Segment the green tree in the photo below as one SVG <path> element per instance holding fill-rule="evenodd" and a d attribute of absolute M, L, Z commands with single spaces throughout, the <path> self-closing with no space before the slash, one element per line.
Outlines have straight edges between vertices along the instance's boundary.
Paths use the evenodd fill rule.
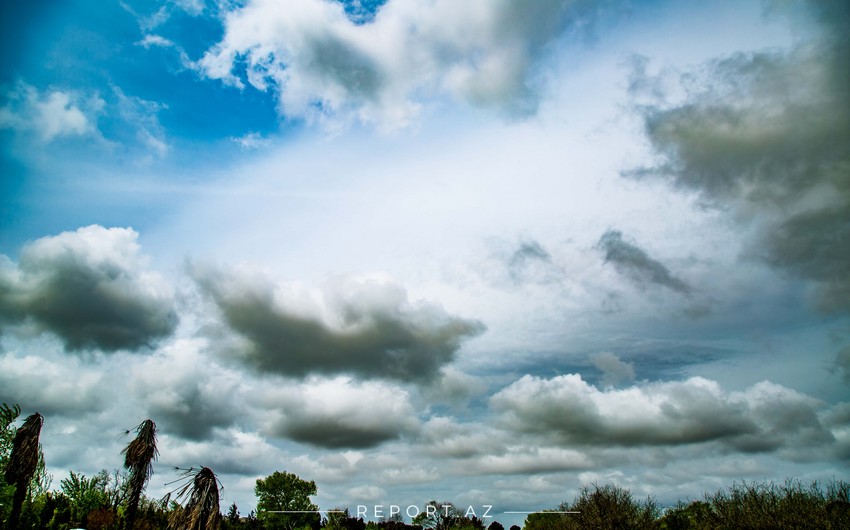
<path fill-rule="evenodd" d="M 71 471 L 68 478 L 64 479 L 60 482 L 61 492 L 70 500 L 71 514 L 71 520 L 80 525 L 85 525 L 89 514 L 102 508 L 110 507 L 110 499 L 108 491 L 109 481 L 109 474 L 105 469 L 88 479 L 82 472 L 78 474 Z"/>
<path fill-rule="evenodd" d="M 257 507 L 257 516 L 263 528 L 282 528 L 287 530 L 319 528 L 321 521 L 317 505 L 313 504 L 310 497 L 317 494 L 316 482 L 303 480 L 293 473 L 276 471 L 264 479 L 258 479 L 255 486 L 255 494 L 258 500 Z"/>

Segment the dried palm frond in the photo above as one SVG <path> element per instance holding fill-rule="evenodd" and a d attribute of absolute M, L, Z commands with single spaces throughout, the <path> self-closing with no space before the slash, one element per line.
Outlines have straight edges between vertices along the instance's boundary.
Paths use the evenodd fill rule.
<path fill-rule="evenodd" d="M 148 418 L 135 428 L 137 435 L 121 452 L 125 457 L 124 467 L 129 471 L 128 484 L 128 497 L 127 514 L 125 520 L 125 528 L 131 529 L 136 515 L 138 505 L 143 491 L 153 473 L 152 462 L 158 457 L 158 450 L 156 444 L 156 424 Z"/>
<path fill-rule="evenodd" d="M 39 456 L 39 438 L 44 419 L 39 413 L 34 413 L 27 418 L 22 426 L 18 428 L 13 441 L 11 454 L 5 472 L 5 479 L 7 483 L 16 487 L 14 494 L 12 510 L 9 519 L 9 528 L 17 528 L 21 508 L 26 497 L 26 492 L 38 466 Z"/>
<path fill-rule="evenodd" d="M 192 469 L 187 470 L 183 476 L 189 480 L 179 490 L 178 495 L 179 499 L 189 497 L 182 510 L 175 510 L 169 520 L 169 527 L 175 530 L 219 530 L 221 518 L 219 510 L 219 486 L 218 481 L 214 473 L 210 468 L 204 467 L 194 474 Z"/>

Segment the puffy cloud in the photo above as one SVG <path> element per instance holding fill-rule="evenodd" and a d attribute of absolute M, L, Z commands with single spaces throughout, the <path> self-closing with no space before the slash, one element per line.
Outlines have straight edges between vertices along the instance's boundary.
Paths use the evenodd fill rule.
<path fill-rule="evenodd" d="M 202 292 L 214 301 L 228 326 L 246 339 L 247 345 L 229 353 L 259 371 L 299 377 L 313 373 L 338 374 L 344 373 L 409 381 L 425 381 L 437 377 L 441 367 L 451 362 L 463 339 L 479 334 L 485 328 L 481 323 L 449 315 L 439 306 L 422 302 L 410 304 L 404 289 L 395 283 L 374 279 L 343 279 L 328 284 L 323 302 L 279 288 L 260 278 L 193 265 L 190 272 Z"/>
<path fill-rule="evenodd" d="M 92 225 L 78 230 L 40 239 L 26 245 L 22 250 L 18 265 L 4 257 L 0 264 L 0 322 L 6 327 L 13 323 L 34 323 L 39 329 L 52 332 L 61 338 L 68 350 L 101 349 L 107 351 L 143 348 L 172 333 L 177 323 L 171 291 L 158 275 L 144 268 L 145 261 L 139 250 L 138 234 L 130 228 L 108 228 Z"/>
<path fill-rule="evenodd" d="M 691 290 L 689 285 L 672 274 L 666 266 L 649 256 L 644 250 L 633 244 L 624 241 L 621 232 L 616 230 L 608 230 L 601 237 L 598 243 L 598 247 L 605 252 L 605 262 L 613 264 L 619 272 L 639 285 L 650 283 L 662 286 L 683 294 L 688 294 Z"/>
<path fill-rule="evenodd" d="M 662 162 L 657 166 L 631 172 L 637 176 L 665 176 L 678 188 L 697 192 L 706 203 L 734 212 L 740 222 L 753 223 L 756 228 L 749 254 L 793 276 L 815 282 L 820 306 L 831 311 L 850 309 L 850 276 L 846 273 L 850 252 L 850 188 L 847 184 L 850 164 L 850 101 L 847 97 L 850 85 L 846 64 L 850 63 L 850 40 L 846 30 L 850 15 L 847 2 L 805 2 L 820 27 L 820 34 L 785 53 L 774 51 L 737 54 L 710 62 L 702 73 L 688 72 L 681 77 L 687 96 L 678 104 L 652 104 L 641 107 L 647 136 Z"/>
<path fill-rule="evenodd" d="M 742 392 L 726 392 L 715 382 L 697 377 L 679 382 L 662 382 L 602 391 L 584 382 L 579 375 L 572 374 L 548 379 L 525 376 L 493 396 L 490 404 L 508 427 L 523 432 L 553 437 L 570 444 L 635 447 L 658 445 L 669 446 L 714 442 L 739 451 L 754 452 L 829 446 L 834 440 L 833 433 L 819 421 L 818 411 L 825 406 L 818 401 L 787 388 L 768 382 L 759 383 Z"/>
<path fill-rule="evenodd" d="M 328 448 L 364 448 L 373 447 L 394 439 L 417 428 L 418 421 L 407 392 L 395 386 L 376 381 L 356 382 L 344 376 L 329 380 L 309 379 L 301 384 L 280 388 L 265 394 L 263 401 L 272 418 L 269 429 L 273 434 L 316 446 Z"/>
<path fill-rule="evenodd" d="M 60 137 L 83 136 L 97 132 L 96 116 L 104 106 L 104 101 L 96 96 L 86 99 L 76 92 L 56 89 L 41 92 L 35 87 L 19 82 L 9 91 L 4 94 L 5 104 L 0 110 L 0 128 L 10 128 L 18 131 L 34 133 L 41 142 L 48 143 Z"/>
<path fill-rule="evenodd" d="M 270 0 L 254 0 L 234 8 L 224 17 L 225 33 L 221 41 L 207 51 L 199 63 L 209 77 L 242 86 L 242 72 L 233 72 L 244 64 L 244 78 L 259 90 L 274 88 L 279 92 L 282 113 L 291 116 L 353 115 L 363 121 L 396 125 L 406 123 L 418 110 L 411 97 L 425 89 L 435 88 L 476 104 L 502 108 L 514 114 L 528 114 L 536 109 L 536 95 L 530 78 L 535 60 L 566 28 L 586 22 L 589 2 L 562 0 L 534 2 L 474 0 L 457 3 L 449 0 L 389 2 L 372 18 L 353 5 L 347 11 L 340 3 L 317 0 L 299 0 L 283 4 Z"/>

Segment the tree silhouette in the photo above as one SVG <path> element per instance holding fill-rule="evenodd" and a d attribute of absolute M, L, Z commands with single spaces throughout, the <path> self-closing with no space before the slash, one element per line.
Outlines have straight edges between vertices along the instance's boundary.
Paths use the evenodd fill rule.
<path fill-rule="evenodd" d="M 219 492 L 218 481 L 213 471 L 207 467 L 203 467 L 194 475 L 192 469 L 187 470 L 183 475 L 190 480 L 178 491 L 178 498 L 188 497 L 188 501 L 182 509 L 175 510 L 169 521 L 169 527 L 175 530 L 216 530 L 220 529 L 221 516 L 219 509 Z"/>
<path fill-rule="evenodd" d="M 147 419 L 135 428 L 137 435 L 121 452 L 125 456 L 124 467 L 129 471 L 128 486 L 129 495 L 124 529 L 131 530 L 135 521 L 138 505 L 143 491 L 153 473 L 152 461 L 156 460 L 158 453 L 156 442 L 156 425 L 152 420 Z"/>
<path fill-rule="evenodd" d="M 42 416 L 36 412 L 28 417 L 24 423 L 17 431 L 12 443 L 12 449 L 5 473 L 5 479 L 8 484 L 15 486 L 12 509 L 8 522 L 8 528 L 18 528 L 21 510 L 28 488 L 37 468 L 39 459 L 39 436 L 44 421 Z"/>

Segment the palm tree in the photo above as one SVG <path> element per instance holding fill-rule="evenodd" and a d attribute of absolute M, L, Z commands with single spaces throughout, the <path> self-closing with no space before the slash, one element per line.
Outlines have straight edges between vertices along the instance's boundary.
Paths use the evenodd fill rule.
<path fill-rule="evenodd" d="M 36 412 L 28 417 L 23 424 L 17 431 L 14 438 L 11 454 L 5 472 L 5 479 L 7 483 L 16 487 L 14 494 L 12 509 L 8 522 L 8 528 L 18 528 L 21 510 L 30 483 L 36 471 L 39 459 L 39 438 L 44 419 L 40 414 Z"/>
<path fill-rule="evenodd" d="M 188 496 L 188 500 L 182 510 L 175 510 L 170 518 L 169 525 L 171 529 L 200 530 L 219 530 L 221 518 L 219 510 L 219 490 L 218 481 L 213 471 L 207 467 L 202 467 L 198 472 L 193 474 L 191 468 L 183 474 L 190 480 L 179 490 L 178 497 L 180 498 Z"/>
<path fill-rule="evenodd" d="M 156 424 L 148 418 L 135 428 L 137 435 L 121 452 L 125 456 L 124 467 L 129 471 L 128 486 L 129 495 L 125 523 L 125 529 L 129 530 L 133 528 L 139 502 L 143 491 L 153 472 L 152 461 L 156 460 L 158 453 L 156 442 Z"/>

